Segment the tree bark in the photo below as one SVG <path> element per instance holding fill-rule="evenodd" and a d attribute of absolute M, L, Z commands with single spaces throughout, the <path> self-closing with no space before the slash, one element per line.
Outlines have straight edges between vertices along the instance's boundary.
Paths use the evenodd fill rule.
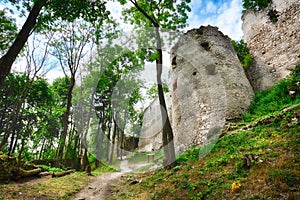
<path fill-rule="evenodd" d="M 174 145 L 173 138 L 173 132 L 171 124 L 169 118 L 167 110 L 167 108 L 164 96 L 161 78 L 162 72 L 163 57 L 161 43 L 161 38 L 159 30 L 159 27 L 156 27 L 156 50 L 158 54 L 158 58 L 156 60 L 157 82 L 158 95 L 159 99 L 161 114 L 163 125 L 162 123 L 163 128 L 162 132 L 162 139 L 165 158 L 164 161 L 164 166 L 172 166 L 176 165 L 176 161 Z"/>
<path fill-rule="evenodd" d="M 66 137 L 67 137 L 69 121 L 70 111 L 72 104 L 72 92 L 75 85 L 75 78 L 76 77 L 72 76 L 70 82 L 70 83 L 68 90 L 68 94 L 67 105 L 66 111 L 63 118 L 63 130 L 61 134 L 60 141 L 60 145 L 58 151 L 58 156 L 57 156 L 59 161 L 62 161 L 63 157 L 64 147 L 65 149 Z"/>
<path fill-rule="evenodd" d="M 111 165 L 112 164 L 113 156 L 115 145 L 115 141 L 117 129 L 116 125 L 117 127 L 115 120 L 114 121 L 114 126 L 112 140 L 112 145 L 110 153 L 110 157 L 109 164 Z"/>
<path fill-rule="evenodd" d="M 109 153 L 110 150 L 111 136 L 111 124 L 112 122 L 111 117 L 109 117 L 108 126 L 107 142 L 106 145 L 106 159 L 107 163 L 109 160 L 110 151 Z"/>
<path fill-rule="evenodd" d="M 16 175 L 14 176 L 19 177 L 27 177 L 37 175 L 43 170 L 40 168 L 35 169 L 31 170 L 25 170 L 20 168 L 16 173 Z"/>
<path fill-rule="evenodd" d="M 5 55 L 1 57 L 0 62 L 0 86 L 4 85 L 4 81 L 11 69 L 13 63 L 24 46 L 28 39 L 36 23 L 37 18 L 41 10 L 46 3 L 46 0 L 37 0 L 34 5 L 27 18 L 22 28 L 18 34 L 14 42 L 10 48 Z"/>

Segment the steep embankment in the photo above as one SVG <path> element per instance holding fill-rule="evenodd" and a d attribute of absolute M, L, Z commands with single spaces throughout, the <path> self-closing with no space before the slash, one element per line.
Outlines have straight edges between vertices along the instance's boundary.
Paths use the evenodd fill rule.
<path fill-rule="evenodd" d="M 268 117 L 267 120 L 256 120 L 260 123 L 255 123 L 251 122 L 252 126 L 245 126 L 248 130 L 240 131 L 227 131 L 223 137 L 217 143 L 209 154 L 200 160 L 199 156 L 204 149 L 194 148 L 179 157 L 180 165 L 170 170 L 160 170 L 153 172 L 138 174 L 122 178 L 120 183 L 114 189 L 112 199 L 265 199 L 269 198 L 274 199 L 300 199 L 300 145 L 300 105 L 281 112 L 280 114 L 273 118 Z M 130 184 L 133 180 L 137 180 L 134 185 Z"/>

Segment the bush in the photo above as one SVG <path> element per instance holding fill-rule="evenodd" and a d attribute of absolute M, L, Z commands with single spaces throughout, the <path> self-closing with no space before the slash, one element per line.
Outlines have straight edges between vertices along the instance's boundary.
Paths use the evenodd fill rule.
<path fill-rule="evenodd" d="M 236 41 L 232 40 L 231 42 L 234 48 L 241 63 L 244 68 L 248 68 L 252 62 L 253 60 L 253 58 L 251 54 L 250 53 L 249 49 L 244 41 L 245 40 Z"/>

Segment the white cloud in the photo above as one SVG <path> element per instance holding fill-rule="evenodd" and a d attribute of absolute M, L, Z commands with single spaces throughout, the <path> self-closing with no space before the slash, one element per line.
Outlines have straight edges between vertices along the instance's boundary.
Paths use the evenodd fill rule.
<path fill-rule="evenodd" d="M 189 25 L 188 29 L 194 28 L 198 28 L 202 25 L 210 25 L 219 27 L 219 30 L 223 32 L 226 35 L 233 39 L 238 40 L 242 38 L 243 34 L 241 27 L 242 23 L 241 19 L 242 11 L 242 2 L 239 0 L 227 0 L 226 2 L 218 5 L 214 11 L 214 12 L 209 13 L 209 15 L 204 15 L 201 10 L 192 8 L 192 12 L 189 15 L 189 19 L 188 21 Z M 206 10 L 205 8 L 206 11 L 208 6 L 210 8 L 209 3 L 205 6 Z M 191 5 L 195 4 L 193 0 Z"/>
<path fill-rule="evenodd" d="M 212 1 L 208 1 L 205 8 L 203 12 L 205 14 L 211 13 L 215 13 L 217 11 L 217 7 Z"/>

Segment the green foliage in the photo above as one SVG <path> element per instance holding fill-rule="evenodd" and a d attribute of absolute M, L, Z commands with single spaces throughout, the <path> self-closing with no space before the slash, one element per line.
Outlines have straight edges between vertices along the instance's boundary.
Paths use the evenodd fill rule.
<path fill-rule="evenodd" d="M 60 168 L 57 168 L 45 165 L 36 165 L 46 171 L 53 172 L 63 172 L 64 170 Z"/>
<path fill-rule="evenodd" d="M 0 25 L 1 23 L 0 30 L 0 56 L 4 54 L 5 52 L 10 46 L 14 39 L 16 35 L 17 27 L 15 21 L 16 20 L 12 18 L 7 16 L 6 10 L 0 10 Z"/>
<path fill-rule="evenodd" d="M 152 100 L 156 98 L 158 94 L 157 84 L 155 83 L 154 82 L 153 86 L 148 89 L 146 93 L 147 97 Z M 165 93 L 169 92 L 169 89 L 167 84 L 165 83 L 163 83 L 162 86 L 163 86 L 163 90 Z"/>
<path fill-rule="evenodd" d="M 231 40 L 231 42 L 234 48 L 241 63 L 244 68 L 248 68 L 252 62 L 253 60 L 252 54 L 251 56 L 249 49 L 246 43 L 241 39 L 242 40 L 238 41 Z"/>
<path fill-rule="evenodd" d="M 257 118 L 270 115 L 275 112 L 279 111 L 286 107 L 300 102 L 300 90 L 298 85 L 300 80 L 299 69 L 300 65 L 297 65 L 292 71 L 291 75 L 279 82 L 275 84 L 275 86 L 271 89 L 259 92 L 255 94 L 254 100 L 250 107 L 250 113 L 244 113 L 243 121 L 250 121 Z M 289 89 L 292 88 L 296 95 L 289 95 Z"/>
<path fill-rule="evenodd" d="M 193 160 L 197 160 L 199 159 L 199 155 L 201 148 L 197 147 L 194 147 L 190 149 L 184 153 L 179 155 L 177 159 L 178 162 L 185 162 L 189 160 L 191 161 Z"/>
<path fill-rule="evenodd" d="M 271 1 L 272 0 L 243 0 L 243 7 L 245 10 L 250 9 L 256 11 L 262 10 L 263 9 L 267 7 Z"/>

